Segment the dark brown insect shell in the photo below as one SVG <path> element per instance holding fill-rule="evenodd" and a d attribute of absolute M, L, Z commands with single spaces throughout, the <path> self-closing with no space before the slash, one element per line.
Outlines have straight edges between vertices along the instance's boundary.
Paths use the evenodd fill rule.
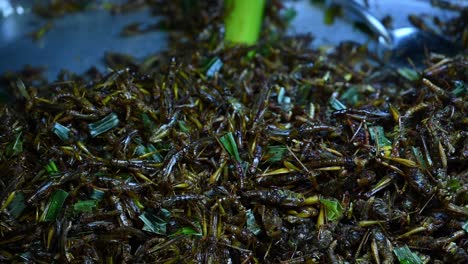
<path fill-rule="evenodd" d="M 290 173 L 282 175 L 265 176 L 256 178 L 256 182 L 260 185 L 265 186 L 283 186 L 299 182 L 308 180 L 309 179 L 309 175 L 303 173 L 299 173 L 295 172 L 294 173 Z"/>
<path fill-rule="evenodd" d="M 179 203 L 196 202 L 206 203 L 206 197 L 202 195 L 194 194 L 187 194 L 185 195 L 178 195 L 170 197 L 165 198 L 162 202 L 162 207 L 166 208 L 171 207 Z"/>

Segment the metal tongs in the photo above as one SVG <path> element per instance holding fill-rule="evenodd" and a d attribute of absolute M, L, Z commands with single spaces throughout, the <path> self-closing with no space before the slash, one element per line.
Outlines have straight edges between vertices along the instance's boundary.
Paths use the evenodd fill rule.
<path fill-rule="evenodd" d="M 406 27 L 389 30 L 364 6 L 354 0 L 333 0 L 332 2 L 341 6 L 345 12 L 349 12 L 361 19 L 378 37 L 377 54 L 384 62 L 387 62 L 396 67 L 414 65 L 419 68 L 423 66 L 424 59 L 427 57 L 426 55 L 432 52 L 451 56 L 456 54 L 462 50 L 462 46 L 442 36 L 413 27 Z"/>

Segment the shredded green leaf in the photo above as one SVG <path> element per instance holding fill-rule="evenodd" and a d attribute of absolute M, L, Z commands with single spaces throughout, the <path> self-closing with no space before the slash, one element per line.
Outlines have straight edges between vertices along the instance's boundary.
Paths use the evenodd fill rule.
<path fill-rule="evenodd" d="M 58 173 L 59 173 L 59 171 L 54 161 L 52 160 L 50 160 L 48 164 L 45 167 L 45 168 L 49 175 L 54 175 Z"/>
<path fill-rule="evenodd" d="M 15 140 L 7 145 L 6 150 L 5 152 L 6 156 L 11 157 L 15 156 L 19 154 L 23 151 L 23 143 L 21 139 L 22 132 L 19 132 Z"/>
<path fill-rule="evenodd" d="M 419 80 L 421 76 L 420 75 L 418 72 L 412 69 L 405 67 L 401 67 L 403 68 L 398 68 L 397 70 L 400 75 L 410 81 L 414 81 Z"/>
<path fill-rule="evenodd" d="M 167 229 L 166 230 L 167 223 L 166 221 L 157 216 L 153 214 L 148 212 L 144 212 L 138 217 L 143 221 L 144 225 L 143 230 L 162 235 L 166 235 Z"/>
<path fill-rule="evenodd" d="M 146 113 L 142 113 L 141 116 L 144 127 L 150 131 L 154 130 L 156 127 L 155 123 L 154 123 Z"/>
<path fill-rule="evenodd" d="M 179 129 L 184 133 L 189 133 L 190 131 L 190 130 L 185 121 L 181 120 L 179 120 L 178 123 Z"/>
<path fill-rule="evenodd" d="M 352 105 L 356 105 L 357 103 L 361 101 L 361 95 L 359 92 L 357 87 L 355 86 L 350 86 L 340 97 L 340 99 Z"/>
<path fill-rule="evenodd" d="M 163 158 L 159 152 L 157 152 L 157 150 L 155 146 L 150 143 L 151 144 L 148 144 L 146 148 L 148 154 L 149 153 L 154 153 L 151 157 L 151 159 L 157 162 L 162 162 L 163 160 Z"/>
<path fill-rule="evenodd" d="M 88 127 L 90 131 L 90 136 L 95 137 L 108 131 L 118 126 L 119 122 L 118 116 L 114 113 L 111 113 L 102 119 L 94 123 L 88 124 Z"/>
<path fill-rule="evenodd" d="M 450 191 L 455 192 L 462 187 L 462 183 L 461 183 L 460 179 L 454 178 L 447 180 L 447 187 Z"/>
<path fill-rule="evenodd" d="M 223 63 L 219 57 L 214 57 L 213 60 L 212 58 L 208 64 L 206 74 L 207 77 L 212 77 L 217 73 L 219 72 L 223 65 Z"/>
<path fill-rule="evenodd" d="M 281 145 L 277 146 L 268 146 L 267 149 L 267 156 L 270 157 L 266 160 L 269 162 L 278 162 L 283 160 L 283 158 L 287 151 L 287 149 L 285 146 Z"/>
<path fill-rule="evenodd" d="M 162 162 L 163 159 L 161 155 L 154 146 L 155 145 L 149 144 L 145 147 L 143 144 L 139 145 L 135 148 L 135 153 L 138 157 L 139 156 L 149 153 L 154 153 L 150 156 L 148 156 L 148 159 L 158 162 Z"/>
<path fill-rule="evenodd" d="M 414 253 L 409 249 L 407 245 L 404 246 L 399 248 L 396 248 L 393 250 L 398 259 L 400 263 L 401 264 L 421 264 L 423 263 L 421 259 Z"/>
<path fill-rule="evenodd" d="M 93 189 L 93 191 L 90 196 L 90 200 L 91 199 L 99 201 L 103 199 L 105 192 L 101 190 L 97 189 Z"/>
<path fill-rule="evenodd" d="M 169 236 L 171 237 L 180 235 L 189 236 L 202 236 L 202 234 L 194 229 L 195 228 L 189 227 L 183 227 L 181 228 Z"/>
<path fill-rule="evenodd" d="M 65 191 L 61 189 L 57 189 L 59 190 L 54 191 L 51 198 L 44 211 L 40 218 L 40 221 L 43 222 L 52 221 L 56 219 L 62 208 L 65 201 L 69 194 Z"/>
<path fill-rule="evenodd" d="M 164 208 L 161 208 L 159 212 L 158 211 L 158 216 L 163 219 L 166 220 L 168 220 L 171 216 L 171 212 L 168 210 Z"/>
<path fill-rule="evenodd" d="M 387 138 L 385 136 L 384 130 L 382 126 L 374 126 L 368 128 L 371 139 L 375 141 L 379 147 L 385 147 L 392 146 L 392 142 Z"/>
<path fill-rule="evenodd" d="M 247 53 L 246 58 L 250 60 L 254 58 L 257 53 L 256 50 L 251 50 Z"/>
<path fill-rule="evenodd" d="M 418 161 L 418 162 L 422 169 L 426 169 L 428 167 L 425 159 L 424 158 L 422 153 L 419 147 L 412 147 L 412 149 L 413 153 Z"/>
<path fill-rule="evenodd" d="M 342 110 L 347 109 L 347 107 L 335 97 L 331 97 L 330 102 L 329 100 L 330 105 L 334 110 L 339 111 L 337 110 Z"/>
<path fill-rule="evenodd" d="M 62 141 L 66 141 L 69 139 L 69 135 L 70 129 L 69 129 L 66 127 L 57 122 L 53 125 L 52 132 L 56 134 Z"/>
<path fill-rule="evenodd" d="M 95 207 L 97 207 L 98 200 L 83 200 L 83 201 L 79 201 L 75 203 L 73 207 L 75 212 L 92 212 Z"/>
<path fill-rule="evenodd" d="M 132 197 L 132 199 L 136 206 L 141 210 L 145 209 L 144 208 L 144 206 L 137 197 Z"/>
<path fill-rule="evenodd" d="M 455 81 L 454 84 L 455 86 L 453 90 L 452 89 L 452 94 L 456 97 L 461 97 L 467 95 L 468 95 L 468 86 L 462 81 Z"/>
<path fill-rule="evenodd" d="M 234 138 L 232 133 L 230 132 L 227 133 L 219 139 L 225 149 L 230 155 L 236 159 L 236 161 L 240 162 L 242 161 L 239 154 L 238 150 L 237 145 Z"/>
<path fill-rule="evenodd" d="M 342 216 L 343 212 L 343 209 L 341 205 L 338 201 L 326 199 L 321 198 L 320 201 L 325 208 L 327 219 L 330 221 L 335 221 L 339 220 Z"/>
<path fill-rule="evenodd" d="M 248 209 L 246 212 L 247 219 L 246 228 L 255 235 L 257 235 L 261 233 L 261 228 L 257 223 L 254 215 L 251 209 Z"/>
<path fill-rule="evenodd" d="M 26 87 L 22 80 L 20 79 L 19 78 L 16 82 L 16 86 L 18 89 L 21 95 L 28 100 L 30 100 L 30 97 L 26 89 Z"/>
<path fill-rule="evenodd" d="M 462 227 L 467 233 L 468 231 L 468 221 L 465 221 L 465 222 Z"/>
<path fill-rule="evenodd" d="M 16 80 L 16 86 L 18 89 L 21 95 L 22 96 L 27 99 L 29 100 L 30 98 L 28 92 L 27 90 L 26 92 L 26 86 L 25 86 L 23 81 L 21 79 L 17 79 L 19 80 Z"/>
<path fill-rule="evenodd" d="M 147 153 L 147 148 L 143 145 L 141 144 L 139 145 L 135 148 L 134 153 L 136 156 L 140 156 L 143 155 Z"/>
<path fill-rule="evenodd" d="M 22 192 L 17 192 L 15 195 L 15 196 L 11 202 L 8 206 L 8 211 L 13 217 L 18 218 L 22 213 L 26 207 L 24 195 Z"/>

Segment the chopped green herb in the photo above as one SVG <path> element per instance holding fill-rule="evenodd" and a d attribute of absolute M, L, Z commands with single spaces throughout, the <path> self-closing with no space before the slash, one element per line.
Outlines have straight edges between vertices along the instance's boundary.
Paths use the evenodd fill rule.
<path fill-rule="evenodd" d="M 51 198 L 44 211 L 40 218 L 40 221 L 44 222 L 51 221 L 55 220 L 58 215 L 60 212 L 65 201 L 69 194 L 65 191 L 61 189 L 57 189 L 52 195 Z"/>
<path fill-rule="evenodd" d="M 162 162 L 163 160 L 163 158 L 154 145 L 150 143 L 151 144 L 148 144 L 146 148 L 148 154 L 149 153 L 153 153 L 155 154 L 151 155 L 151 159 L 155 161 L 156 162 Z"/>
<path fill-rule="evenodd" d="M 144 225 L 143 230 L 162 235 L 166 235 L 167 229 L 166 231 L 167 222 L 159 217 L 153 214 L 148 212 L 145 212 L 138 217 L 143 221 Z"/>
<path fill-rule="evenodd" d="M 93 192 L 91 193 L 90 198 L 98 201 L 102 200 L 104 196 L 105 192 L 101 190 L 97 189 L 93 189 Z"/>
<path fill-rule="evenodd" d="M 359 93 L 358 88 L 355 86 L 350 86 L 340 97 L 340 99 L 352 105 L 356 105 L 357 103 L 361 101 L 361 93 Z"/>
<path fill-rule="evenodd" d="M 26 87 L 22 80 L 20 79 L 19 78 L 16 82 L 16 86 L 18 89 L 21 95 L 28 100 L 30 100 L 30 97 L 26 89 Z"/>
<path fill-rule="evenodd" d="M 88 125 L 90 132 L 91 137 L 95 137 L 112 129 L 118 126 L 119 122 L 118 116 L 114 113 L 111 113 L 102 119 L 94 123 L 92 123 Z"/>
<path fill-rule="evenodd" d="M 385 136 L 384 130 L 382 126 L 374 126 L 368 128 L 371 139 L 375 141 L 379 147 L 387 147 L 392 145 L 392 142 L 387 138 Z"/>
<path fill-rule="evenodd" d="M 26 207 L 24 194 L 21 192 L 17 192 L 8 207 L 8 211 L 13 217 L 18 218 L 24 210 Z"/>
<path fill-rule="evenodd" d="M 347 107 L 335 97 L 331 97 L 330 102 L 329 102 L 331 107 L 335 110 L 337 111 L 347 109 Z"/>
<path fill-rule="evenodd" d="M 140 156 L 146 154 L 147 152 L 147 148 L 143 145 L 139 145 L 135 148 L 134 153 L 136 156 Z"/>
<path fill-rule="evenodd" d="M 155 130 L 156 125 L 155 124 L 146 113 L 142 113 L 141 116 L 141 118 L 143 122 L 144 127 L 149 130 L 152 131 L 154 128 Z"/>
<path fill-rule="evenodd" d="M 84 201 L 79 201 L 75 203 L 73 207 L 75 212 L 92 212 L 93 210 L 97 205 L 98 201 L 96 200 L 82 200 Z"/>
<path fill-rule="evenodd" d="M 189 236 L 202 236 L 202 234 L 198 231 L 191 227 L 182 227 L 174 233 L 169 236 L 171 237 L 180 235 Z"/>
<path fill-rule="evenodd" d="M 266 160 L 269 162 L 277 162 L 282 161 L 284 156 L 287 151 L 287 149 L 285 146 L 281 145 L 277 146 L 268 146 L 267 149 L 267 156 L 270 157 Z"/>
<path fill-rule="evenodd" d="M 246 58 L 250 60 L 254 58 L 257 53 L 256 50 L 251 50 L 247 53 Z"/>
<path fill-rule="evenodd" d="M 189 127 L 187 127 L 187 125 L 185 121 L 181 120 L 178 121 L 179 129 L 184 133 L 189 133 L 190 131 Z"/>
<path fill-rule="evenodd" d="M 261 228 L 257 223 L 254 215 L 251 209 L 246 210 L 247 221 L 246 226 L 247 224 L 247 229 L 255 235 L 256 235 L 260 234 L 261 230 Z"/>
<path fill-rule="evenodd" d="M 320 199 L 320 201 L 325 208 L 326 214 L 327 219 L 330 221 L 334 221 L 338 220 L 342 217 L 343 211 L 343 209 L 341 205 L 338 201 L 326 199 Z"/>
<path fill-rule="evenodd" d="M 230 155 L 236 159 L 236 161 L 241 162 L 241 158 L 240 158 L 238 150 L 237 145 L 234 138 L 232 133 L 230 132 L 227 133 L 219 139 L 225 149 Z"/>
<path fill-rule="evenodd" d="M 171 216 L 172 215 L 170 211 L 164 208 L 161 208 L 159 212 L 158 211 L 158 216 L 163 219 L 166 220 L 168 220 Z"/>
<path fill-rule="evenodd" d="M 462 182 L 461 184 L 460 179 L 454 178 L 447 180 L 447 187 L 450 191 L 455 192 L 462 187 Z"/>
<path fill-rule="evenodd" d="M 455 81 L 454 84 L 455 86 L 453 90 L 452 89 L 452 94 L 457 97 L 462 97 L 467 95 L 468 93 L 468 86 L 463 82 L 465 81 Z"/>
<path fill-rule="evenodd" d="M 69 135 L 70 129 L 69 129 L 66 127 L 57 122 L 53 125 L 52 132 L 56 134 L 62 141 L 66 141 L 69 139 Z"/>
<path fill-rule="evenodd" d="M 54 161 L 52 160 L 50 160 L 48 164 L 45 167 L 45 168 L 49 175 L 53 175 L 58 173 L 59 171 Z"/>
<path fill-rule="evenodd" d="M 15 156 L 19 154 L 23 151 L 23 143 L 21 139 L 22 132 L 19 132 L 15 140 L 16 141 L 14 141 L 7 145 L 5 154 L 7 155 L 5 156 L 11 157 Z"/>
<path fill-rule="evenodd" d="M 206 74 L 207 77 L 212 77 L 217 73 L 218 73 L 221 68 L 222 68 L 223 64 L 223 63 L 220 58 L 216 57 L 212 58 L 208 64 Z"/>
<path fill-rule="evenodd" d="M 137 197 L 133 197 L 132 199 L 133 201 L 140 210 L 143 210 L 144 208 L 144 206 Z"/>
<path fill-rule="evenodd" d="M 465 221 L 462 227 L 465 231 L 466 232 L 468 232 L 468 221 Z"/>
<path fill-rule="evenodd" d="M 422 169 L 426 169 L 428 167 L 425 159 L 424 158 L 422 153 L 419 147 L 412 147 L 413 154 L 414 154 L 418 162 Z"/>
<path fill-rule="evenodd" d="M 405 67 L 401 68 L 398 68 L 397 70 L 400 75 L 410 81 L 414 81 L 419 80 L 421 76 L 420 76 L 418 72 L 412 69 Z"/>
<path fill-rule="evenodd" d="M 393 250 L 398 259 L 401 264 L 421 264 L 423 263 L 421 259 L 414 253 L 409 249 L 407 245 L 404 246 L 399 248 L 397 248 Z"/>
<path fill-rule="evenodd" d="M 144 156 L 147 158 L 157 162 L 162 162 L 163 158 L 162 157 L 154 145 L 150 144 L 149 143 L 146 147 L 143 145 L 138 145 L 135 149 L 135 154 L 138 156 Z M 150 155 L 144 155 L 146 154 L 152 154 Z"/>

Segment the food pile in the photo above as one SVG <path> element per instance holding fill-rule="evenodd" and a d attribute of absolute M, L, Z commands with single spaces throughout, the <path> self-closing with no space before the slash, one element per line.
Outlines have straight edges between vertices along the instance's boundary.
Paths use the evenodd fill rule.
<path fill-rule="evenodd" d="M 425 263 L 463 263 L 467 261 L 468 203 L 468 57 L 462 54 L 451 58 L 435 55 L 428 58 L 426 69 L 394 68 L 368 60 L 366 47 L 346 43 L 329 50 L 311 50 L 307 37 L 284 37 L 278 7 L 272 6 L 267 10 L 262 40 L 254 47 L 230 47 L 222 44 L 222 8 L 219 3 L 210 15 L 205 12 L 194 25 L 204 25 L 205 30 L 177 32 L 171 50 L 148 59 L 144 63 L 115 65 L 114 71 L 105 76 L 93 69 L 81 76 L 65 72 L 53 83 L 27 81 L 20 75 L 7 79 L 16 99 L 15 103 L 1 106 L 0 114 L 0 262 L 69 263 Z M 180 0 L 176 1 L 167 8 L 172 13 Z M 203 3 L 200 10 L 209 10 Z"/>

